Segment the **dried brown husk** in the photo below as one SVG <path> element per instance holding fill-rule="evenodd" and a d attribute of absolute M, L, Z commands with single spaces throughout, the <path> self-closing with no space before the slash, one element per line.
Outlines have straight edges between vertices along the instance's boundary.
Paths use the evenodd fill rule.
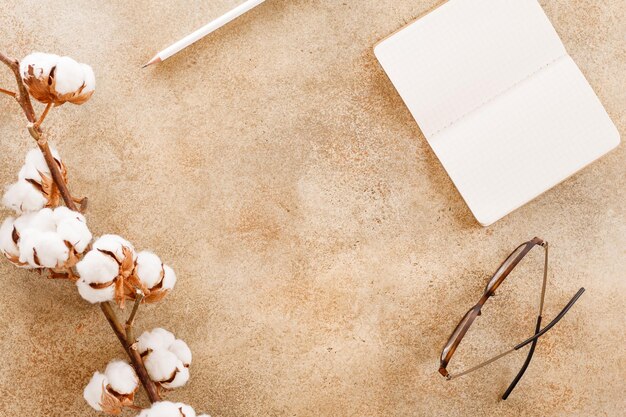
<path fill-rule="evenodd" d="M 132 278 L 135 264 L 133 257 L 133 253 L 130 248 L 123 246 L 122 249 L 122 258 L 118 259 L 114 253 L 103 249 L 98 249 L 100 252 L 109 256 L 118 263 L 119 267 L 118 275 L 114 279 L 109 282 L 101 284 L 89 284 L 94 288 L 105 288 L 115 284 L 114 300 L 120 308 L 124 309 L 126 299 L 135 299 L 135 292 L 132 283 L 133 279 Z"/>
<path fill-rule="evenodd" d="M 23 81 L 32 97 L 42 103 L 48 104 L 53 103 L 56 107 L 68 102 L 79 105 L 85 103 L 93 95 L 94 90 L 87 92 L 83 92 L 86 86 L 84 84 L 76 91 L 64 94 L 58 94 L 55 88 L 56 84 L 55 74 L 56 66 L 52 67 L 48 76 L 36 77 L 34 73 L 34 69 L 31 64 L 28 68 L 26 77 L 23 74 Z"/>
<path fill-rule="evenodd" d="M 139 278 L 136 273 L 136 268 L 131 278 L 133 283 L 144 294 L 143 303 L 153 303 L 161 301 L 170 291 L 162 288 L 163 282 L 165 275 L 163 264 L 162 263 L 161 268 L 160 279 L 158 283 L 153 286 L 154 287 L 148 289 Z"/>
<path fill-rule="evenodd" d="M 131 393 L 126 395 L 115 392 L 110 386 L 103 383 L 103 387 L 100 405 L 104 413 L 112 415 L 119 415 L 122 411 L 124 407 L 132 407 L 134 404 L 134 397 L 137 389 Z"/>
<path fill-rule="evenodd" d="M 60 192 L 52 177 L 38 170 L 41 180 L 39 181 L 32 179 L 26 179 L 35 189 L 41 193 L 46 200 L 45 208 L 54 208 L 59 206 L 61 198 Z M 63 179 L 66 184 L 67 182 L 67 169 L 64 163 L 58 159 L 54 158 Z"/>

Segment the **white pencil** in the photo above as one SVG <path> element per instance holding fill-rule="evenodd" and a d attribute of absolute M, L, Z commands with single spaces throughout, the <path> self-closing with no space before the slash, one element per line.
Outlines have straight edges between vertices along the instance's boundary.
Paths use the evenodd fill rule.
<path fill-rule="evenodd" d="M 236 7 L 220 17 L 212 21 L 184 38 L 169 46 L 165 49 L 159 52 L 149 61 L 142 66 L 144 67 L 161 62 L 209 34 L 225 25 L 253 8 L 264 2 L 266 0 L 248 0 Z"/>

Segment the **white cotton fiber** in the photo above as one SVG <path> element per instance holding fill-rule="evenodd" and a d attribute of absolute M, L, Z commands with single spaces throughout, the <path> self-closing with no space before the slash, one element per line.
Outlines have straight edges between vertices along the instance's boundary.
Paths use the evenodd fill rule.
<path fill-rule="evenodd" d="M 90 286 L 86 281 L 81 278 L 76 283 L 78 291 L 81 297 L 87 301 L 93 304 L 110 301 L 114 300 L 115 292 L 115 286 L 111 285 L 104 288 L 99 288 L 97 289 Z"/>
<path fill-rule="evenodd" d="M 33 67 L 33 75 L 38 78 L 48 77 L 52 68 L 55 66 L 60 58 L 59 55 L 36 52 L 34 52 L 23 58 L 20 63 L 20 72 L 23 78 L 29 77 L 29 67 Z"/>
<path fill-rule="evenodd" d="M 117 360 L 109 363 L 105 370 L 105 375 L 108 380 L 111 389 L 117 393 L 124 395 L 128 395 L 132 393 L 137 389 L 139 381 L 134 369 L 127 363 L 123 361 Z"/>
<path fill-rule="evenodd" d="M 6 191 L 3 197 L 3 205 L 8 208 L 13 210 L 18 213 L 38 210 L 42 208 L 47 204 L 47 200 L 40 191 L 36 189 L 34 185 L 24 180 L 19 180 L 19 181 L 9 186 Z"/>
<path fill-rule="evenodd" d="M 25 263 L 34 268 L 62 268 L 69 258 L 70 250 L 69 243 L 79 253 L 83 252 L 91 240 L 91 235 L 85 223 L 80 220 L 85 218 L 81 214 L 65 208 L 58 208 L 54 210 L 48 208 L 44 208 L 39 211 L 24 213 L 13 221 L 13 226 L 18 237 L 17 250 L 10 245 L 10 241 L 2 240 L 2 248 L 6 247 L 7 251 L 18 258 L 20 263 Z M 57 225 L 57 218 L 65 218 L 61 223 Z M 13 230 L 9 238 L 13 239 Z M 61 212 L 66 215 L 60 216 Z"/>
<path fill-rule="evenodd" d="M 169 389 L 174 389 L 179 388 L 185 385 L 188 381 L 190 377 L 190 373 L 188 368 L 183 365 L 181 361 L 178 361 L 176 368 L 176 372 L 175 376 L 173 380 L 169 382 L 162 382 L 161 384 L 164 388 Z"/>
<path fill-rule="evenodd" d="M 178 406 L 180 411 L 184 417 L 196 417 L 196 414 L 192 407 L 182 403 L 177 403 L 176 405 Z"/>
<path fill-rule="evenodd" d="M 175 336 L 170 332 L 161 328 L 156 328 L 151 331 L 144 331 L 137 340 L 137 348 L 140 354 L 144 354 L 147 350 L 168 349 L 172 343 L 176 340 Z"/>
<path fill-rule="evenodd" d="M 71 93 L 77 91 L 83 84 L 84 80 L 83 69 L 81 65 L 70 57 L 64 56 L 57 61 L 55 73 L 54 74 L 56 83 L 55 88 L 56 92 L 61 95 Z"/>
<path fill-rule="evenodd" d="M 76 283 L 80 296 L 86 300 L 92 303 L 104 302 L 113 300 L 115 293 L 115 286 L 112 281 L 117 277 L 119 270 L 119 266 L 115 260 L 110 256 L 93 249 L 87 253 L 80 262 L 77 263 L 76 268 L 80 278 Z M 94 288 L 89 284 L 106 284 L 108 283 L 112 284 L 101 288 Z"/>
<path fill-rule="evenodd" d="M 165 349 L 158 349 L 149 353 L 144 359 L 144 363 L 150 377 L 153 381 L 157 382 L 169 380 L 177 372 L 177 367 L 180 362 L 175 354 Z"/>
<path fill-rule="evenodd" d="M 137 254 L 135 273 L 140 280 L 149 290 L 162 280 L 163 266 L 161 259 L 153 253 L 148 251 L 142 251 Z"/>
<path fill-rule="evenodd" d="M 56 232 L 42 232 L 34 246 L 38 261 L 38 265 L 48 268 L 55 268 L 67 261 L 69 254 L 69 250 L 65 243 Z"/>
<path fill-rule="evenodd" d="M 83 397 L 91 407 L 97 411 L 102 411 L 101 403 L 102 395 L 103 391 L 108 383 L 107 379 L 105 375 L 98 372 L 96 372 L 92 377 L 90 381 L 84 390 Z"/>
<path fill-rule="evenodd" d="M 112 257 L 97 250 L 91 250 L 85 255 L 81 261 L 77 263 L 76 268 L 82 280 L 89 284 L 93 283 L 98 284 L 106 283 L 111 281 L 119 274 L 119 265 Z"/>
<path fill-rule="evenodd" d="M 168 349 L 177 356 L 177 357 L 185 366 L 189 366 L 192 361 L 192 353 L 190 349 L 186 343 L 182 339 L 178 339 L 171 343 Z"/>
<path fill-rule="evenodd" d="M 57 233 L 61 239 L 70 243 L 75 249 L 77 253 L 82 253 L 86 248 L 92 239 L 92 235 L 85 223 L 76 218 L 67 218 L 58 223 L 57 228 Z"/>
<path fill-rule="evenodd" d="M 5 255 L 19 258 L 19 250 L 13 238 L 14 226 L 15 218 L 11 217 L 7 217 L 4 221 L 0 227 L 0 249 Z"/>
<path fill-rule="evenodd" d="M 162 285 L 162 289 L 165 290 L 171 290 L 174 286 L 177 280 L 176 274 L 175 273 L 173 269 L 167 265 L 163 265 L 164 272 L 164 276 Z"/>
<path fill-rule="evenodd" d="M 31 167 L 36 170 L 49 173 L 49 169 L 43 154 L 39 148 L 34 148 L 27 152 L 24 160 L 24 164 Z"/>
<path fill-rule="evenodd" d="M 59 206 L 53 210 L 54 219 L 57 224 L 63 220 L 68 219 L 77 219 L 84 223 L 86 222 L 84 215 L 76 211 L 70 209 L 65 206 Z"/>
<path fill-rule="evenodd" d="M 163 401 L 152 404 L 151 408 L 143 410 L 137 417 L 196 417 L 195 411 L 189 406 L 185 404 L 181 403 L 174 403 L 167 401 Z"/>
<path fill-rule="evenodd" d="M 83 81 L 85 86 L 81 93 L 86 93 L 91 92 L 95 90 L 96 84 L 95 75 L 93 70 L 90 65 L 84 64 L 80 64 L 83 72 Z"/>
<path fill-rule="evenodd" d="M 37 230 L 41 232 L 56 232 L 56 223 L 54 218 L 53 211 L 49 208 L 44 208 L 36 212 L 32 212 L 32 215 L 25 215 L 26 220 L 24 221 L 28 223 L 28 228 L 32 228 Z M 21 221 L 17 221 L 18 224 L 21 228 Z"/>
<path fill-rule="evenodd" d="M 19 261 L 23 263 L 27 263 L 33 267 L 39 267 L 39 264 L 35 260 L 35 246 L 39 241 L 41 234 L 38 230 L 30 228 L 26 228 L 20 232 L 20 238 L 18 243 L 18 247 L 20 254 Z"/>
<path fill-rule="evenodd" d="M 25 180 L 30 179 L 35 181 L 40 184 L 42 181 L 41 172 L 39 171 L 31 165 L 23 165 L 18 174 L 18 180 Z"/>
<path fill-rule="evenodd" d="M 165 388 L 172 389 L 180 387 L 184 385 L 188 382 L 190 375 L 188 367 L 191 363 L 192 357 L 191 351 L 185 342 L 176 338 L 172 333 L 161 328 L 156 328 L 151 331 L 147 331 L 142 334 L 137 341 L 137 348 L 140 354 L 144 355 L 144 362 L 151 378 Z"/>
<path fill-rule="evenodd" d="M 18 175 L 19 179 L 32 179 L 41 184 L 41 173 L 51 178 L 51 174 L 42 152 L 38 147 L 30 150 L 26 155 L 23 167 L 21 169 Z M 54 159 L 61 160 L 56 150 L 52 152 Z"/>
<path fill-rule="evenodd" d="M 123 247 L 129 248 L 133 253 L 133 258 L 136 258 L 132 244 L 120 236 L 111 234 L 107 234 L 102 236 L 95 241 L 92 247 L 97 250 L 102 250 L 113 253 L 120 263 L 124 258 Z"/>

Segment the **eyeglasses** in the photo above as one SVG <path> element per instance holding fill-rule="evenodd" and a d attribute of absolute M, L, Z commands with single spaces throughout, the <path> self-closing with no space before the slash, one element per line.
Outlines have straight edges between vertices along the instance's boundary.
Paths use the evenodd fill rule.
<path fill-rule="evenodd" d="M 506 400 L 525 372 L 532 358 L 538 339 L 555 325 L 569 310 L 583 293 L 585 289 L 581 287 L 578 291 L 561 311 L 551 322 L 542 329 L 541 325 L 547 280 L 548 260 L 548 243 L 539 238 L 535 238 L 518 246 L 505 260 L 496 271 L 488 283 L 478 303 L 469 310 L 461 320 L 451 335 L 441 352 L 439 372 L 449 380 L 468 374 L 530 344 L 528 355 L 521 369 L 503 395 L 501 399 Z M 544 261 L 543 281 L 535 330 L 534 335 L 504 352 L 499 354 L 476 366 L 455 374 L 450 374 L 446 368 L 461 341 L 476 318 L 481 315 L 481 310 L 488 299 L 494 295 L 496 290 L 511 272 L 528 253 L 535 246 L 543 247 L 545 256 Z"/>

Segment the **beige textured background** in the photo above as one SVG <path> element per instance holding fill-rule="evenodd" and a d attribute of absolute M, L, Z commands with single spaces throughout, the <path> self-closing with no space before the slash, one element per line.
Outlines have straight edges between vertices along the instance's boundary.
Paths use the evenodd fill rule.
<path fill-rule="evenodd" d="M 167 396 L 217 416 L 623 416 L 626 367 L 624 327 L 626 252 L 624 146 L 488 229 L 477 225 L 372 54 L 373 44 L 435 5 L 440 0 L 272 0 L 160 66 L 143 70 L 138 67 L 159 49 L 235 5 L 237 0 L 100 2 L 67 0 L 50 2 L 8 0 L 0 17 L 0 47 L 17 58 L 35 50 L 67 54 L 94 67 L 99 85 L 94 98 L 82 107 L 67 105 L 53 111 L 46 124 L 70 169 L 72 191 L 90 197 L 89 222 L 94 233 L 120 232 L 139 248 L 152 249 L 177 270 L 180 284 L 164 302 L 144 309 L 139 319 L 140 327 L 164 326 L 189 342 L 195 354 L 190 385 Z M 80 395 L 91 373 L 122 353 L 98 309 L 84 303 L 72 286 L 16 270 L 4 261 L 0 265 L 0 416 L 92 416 Z M 521 353 L 465 378 L 447 383 L 437 373 L 439 351 L 456 322 L 478 298 L 490 273 L 516 244 L 537 234 L 552 243 L 552 257 L 546 316 L 550 320 L 581 285 L 588 290 L 568 316 L 538 344 L 534 360 L 516 392 L 505 403 L 498 399 L 525 358 Z M 541 0 L 545 10 L 622 133 L 626 133 L 626 9 L 624 0 Z M 488 305 L 451 367 L 471 364 L 518 341 L 532 333 L 540 280 L 541 253 L 537 252 Z M 17 106 L 7 98 L 0 98 L 1 183 L 13 182 L 26 150 L 32 146 Z M 0 86 L 13 86 L 7 71 L 2 70 Z"/>

